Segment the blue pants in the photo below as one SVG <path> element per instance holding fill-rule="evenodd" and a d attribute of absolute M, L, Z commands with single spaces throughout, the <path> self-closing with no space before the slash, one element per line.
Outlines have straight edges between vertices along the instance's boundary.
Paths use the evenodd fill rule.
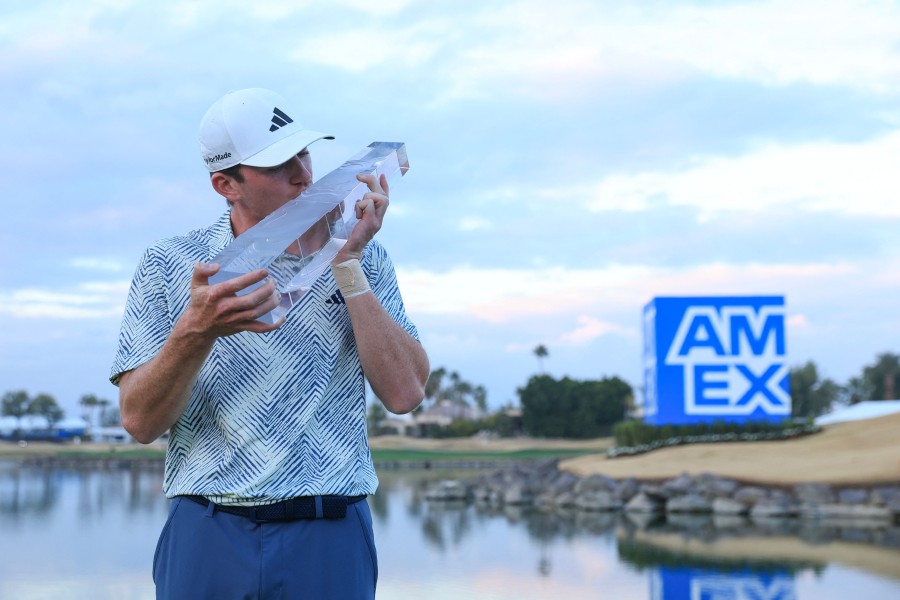
<path fill-rule="evenodd" d="M 318 519 L 256 523 L 242 516 L 224 513 L 183 498 L 174 498 L 171 503 L 168 518 L 159 539 L 153 565 L 153 576 L 158 600 L 265 600 L 276 599 L 353 600 L 374 599 L 377 576 L 377 562 L 370 511 L 366 500 L 349 505 L 344 519 Z"/>

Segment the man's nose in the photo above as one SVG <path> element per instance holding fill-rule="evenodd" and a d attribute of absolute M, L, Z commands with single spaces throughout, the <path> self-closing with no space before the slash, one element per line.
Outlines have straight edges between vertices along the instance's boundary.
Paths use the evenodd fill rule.
<path fill-rule="evenodd" d="M 300 183 L 309 183 L 311 180 L 311 173 L 304 163 L 299 157 L 295 156 L 290 161 L 289 167 L 292 181 Z"/>

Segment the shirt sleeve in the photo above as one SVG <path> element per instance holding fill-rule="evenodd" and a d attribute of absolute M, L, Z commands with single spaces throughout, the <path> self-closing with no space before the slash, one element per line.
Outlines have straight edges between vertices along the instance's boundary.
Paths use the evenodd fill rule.
<path fill-rule="evenodd" d="M 421 341 L 416 327 L 407 315 L 401 294 L 397 283 L 396 276 L 392 261 L 383 246 L 373 240 L 366 247 L 363 259 L 363 265 L 373 291 L 391 318 L 396 322 L 416 340 Z"/>
<path fill-rule="evenodd" d="M 117 349 L 110 372 L 110 381 L 118 386 L 120 375 L 152 359 L 160 350 L 172 329 L 172 323 L 164 278 L 163 259 L 158 249 L 150 248 L 144 254 L 134 274 L 127 299 L 119 336 Z"/>

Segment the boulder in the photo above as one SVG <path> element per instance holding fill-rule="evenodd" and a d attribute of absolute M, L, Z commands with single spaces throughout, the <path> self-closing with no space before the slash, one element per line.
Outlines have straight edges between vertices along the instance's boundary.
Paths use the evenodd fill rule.
<path fill-rule="evenodd" d="M 825 504 L 817 506 L 816 517 L 825 520 L 833 519 L 848 520 L 872 520 L 890 522 L 893 518 L 893 514 L 889 507 L 869 505 L 836 503 L 834 504 Z"/>
<path fill-rule="evenodd" d="M 734 493 L 733 500 L 752 507 L 759 502 L 768 498 L 768 491 L 762 488 L 753 486 L 746 486 L 740 488 Z"/>
<path fill-rule="evenodd" d="M 621 481 L 618 488 L 615 492 L 618 499 L 625 503 L 629 501 L 638 494 L 640 490 L 640 486 L 634 478 L 628 478 Z"/>
<path fill-rule="evenodd" d="M 577 476 L 569 472 L 563 471 L 558 474 L 546 488 L 552 494 L 557 495 L 571 491 L 580 480 L 581 479 Z"/>
<path fill-rule="evenodd" d="M 714 513 L 718 515 L 747 515 L 750 510 L 750 505 L 728 498 L 718 497 L 713 500 L 711 507 Z"/>
<path fill-rule="evenodd" d="M 667 513 L 712 513 L 712 503 L 704 497 L 698 494 L 691 493 L 682 496 L 678 496 L 670 499 L 666 502 L 665 509 Z"/>
<path fill-rule="evenodd" d="M 442 480 L 431 483 L 425 491 L 425 498 L 429 500 L 442 500 L 446 501 L 457 500 L 467 500 L 470 495 L 470 491 L 469 486 L 465 482 L 453 480 Z"/>
<path fill-rule="evenodd" d="M 754 518 L 769 518 L 790 517 L 797 516 L 801 510 L 796 503 L 772 499 L 764 499 L 755 503 L 750 511 L 750 516 Z"/>
<path fill-rule="evenodd" d="M 733 480 L 716 476 L 708 473 L 704 473 L 697 478 L 697 491 L 705 495 L 710 498 L 731 498 L 740 485 Z"/>
<path fill-rule="evenodd" d="M 868 504 L 870 500 L 870 493 L 864 489 L 855 488 L 851 489 L 847 489 L 841 490 L 838 494 L 838 499 L 839 503 L 847 505 L 859 505 Z"/>
<path fill-rule="evenodd" d="M 900 502 L 900 487 L 896 486 L 891 487 L 887 486 L 882 486 L 874 489 L 871 495 L 871 503 L 878 505 L 888 505 L 895 501 Z"/>
<path fill-rule="evenodd" d="M 586 492 L 599 491 L 616 492 L 620 487 L 619 482 L 607 476 L 599 474 L 595 474 L 581 479 L 575 484 L 574 491 L 578 496 Z"/>
<path fill-rule="evenodd" d="M 645 513 L 652 513 L 663 512 L 665 504 L 663 500 L 649 495 L 642 491 L 632 498 L 625 506 L 625 510 L 630 512 Z"/>
<path fill-rule="evenodd" d="M 584 492 L 576 495 L 574 504 L 576 508 L 587 511 L 611 511 L 621 509 L 623 505 L 622 501 L 612 492 L 604 490 L 594 490 Z"/>
<path fill-rule="evenodd" d="M 533 501 L 533 495 L 530 489 L 523 484 L 518 483 L 516 484 L 512 484 L 502 492 L 503 503 L 509 505 L 522 505 L 531 504 Z"/>
<path fill-rule="evenodd" d="M 670 498 L 676 496 L 688 494 L 694 490 L 696 483 L 692 477 L 685 473 L 684 473 L 675 478 L 667 481 L 661 486 L 662 491 Z"/>
<path fill-rule="evenodd" d="M 824 483 L 803 483 L 795 486 L 794 489 L 795 496 L 800 503 L 812 505 L 827 504 L 835 502 L 835 493 L 831 485 Z"/>

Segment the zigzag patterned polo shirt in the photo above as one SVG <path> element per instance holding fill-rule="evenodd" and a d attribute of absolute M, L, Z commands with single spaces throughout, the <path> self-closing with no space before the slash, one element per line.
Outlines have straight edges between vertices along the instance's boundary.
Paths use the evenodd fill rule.
<path fill-rule="evenodd" d="M 290 311 L 280 329 L 264 334 L 245 332 L 217 339 L 199 374 L 185 412 L 170 430 L 163 490 L 168 497 L 187 494 L 203 495 L 223 504 L 263 504 L 298 496 L 331 494 L 354 495 L 373 494 L 378 484 L 366 436 L 365 385 L 349 317 L 330 270 L 326 271 Z M 195 262 L 212 260 L 233 238 L 228 211 L 213 226 L 157 242 L 144 253 L 131 284 L 110 379 L 117 386 L 120 374 L 147 362 L 157 354 L 189 302 L 189 286 Z M 391 262 L 383 247 L 374 240 L 367 245 L 361 262 L 372 289 L 390 316 L 418 341 L 418 332 L 406 314 Z"/>

